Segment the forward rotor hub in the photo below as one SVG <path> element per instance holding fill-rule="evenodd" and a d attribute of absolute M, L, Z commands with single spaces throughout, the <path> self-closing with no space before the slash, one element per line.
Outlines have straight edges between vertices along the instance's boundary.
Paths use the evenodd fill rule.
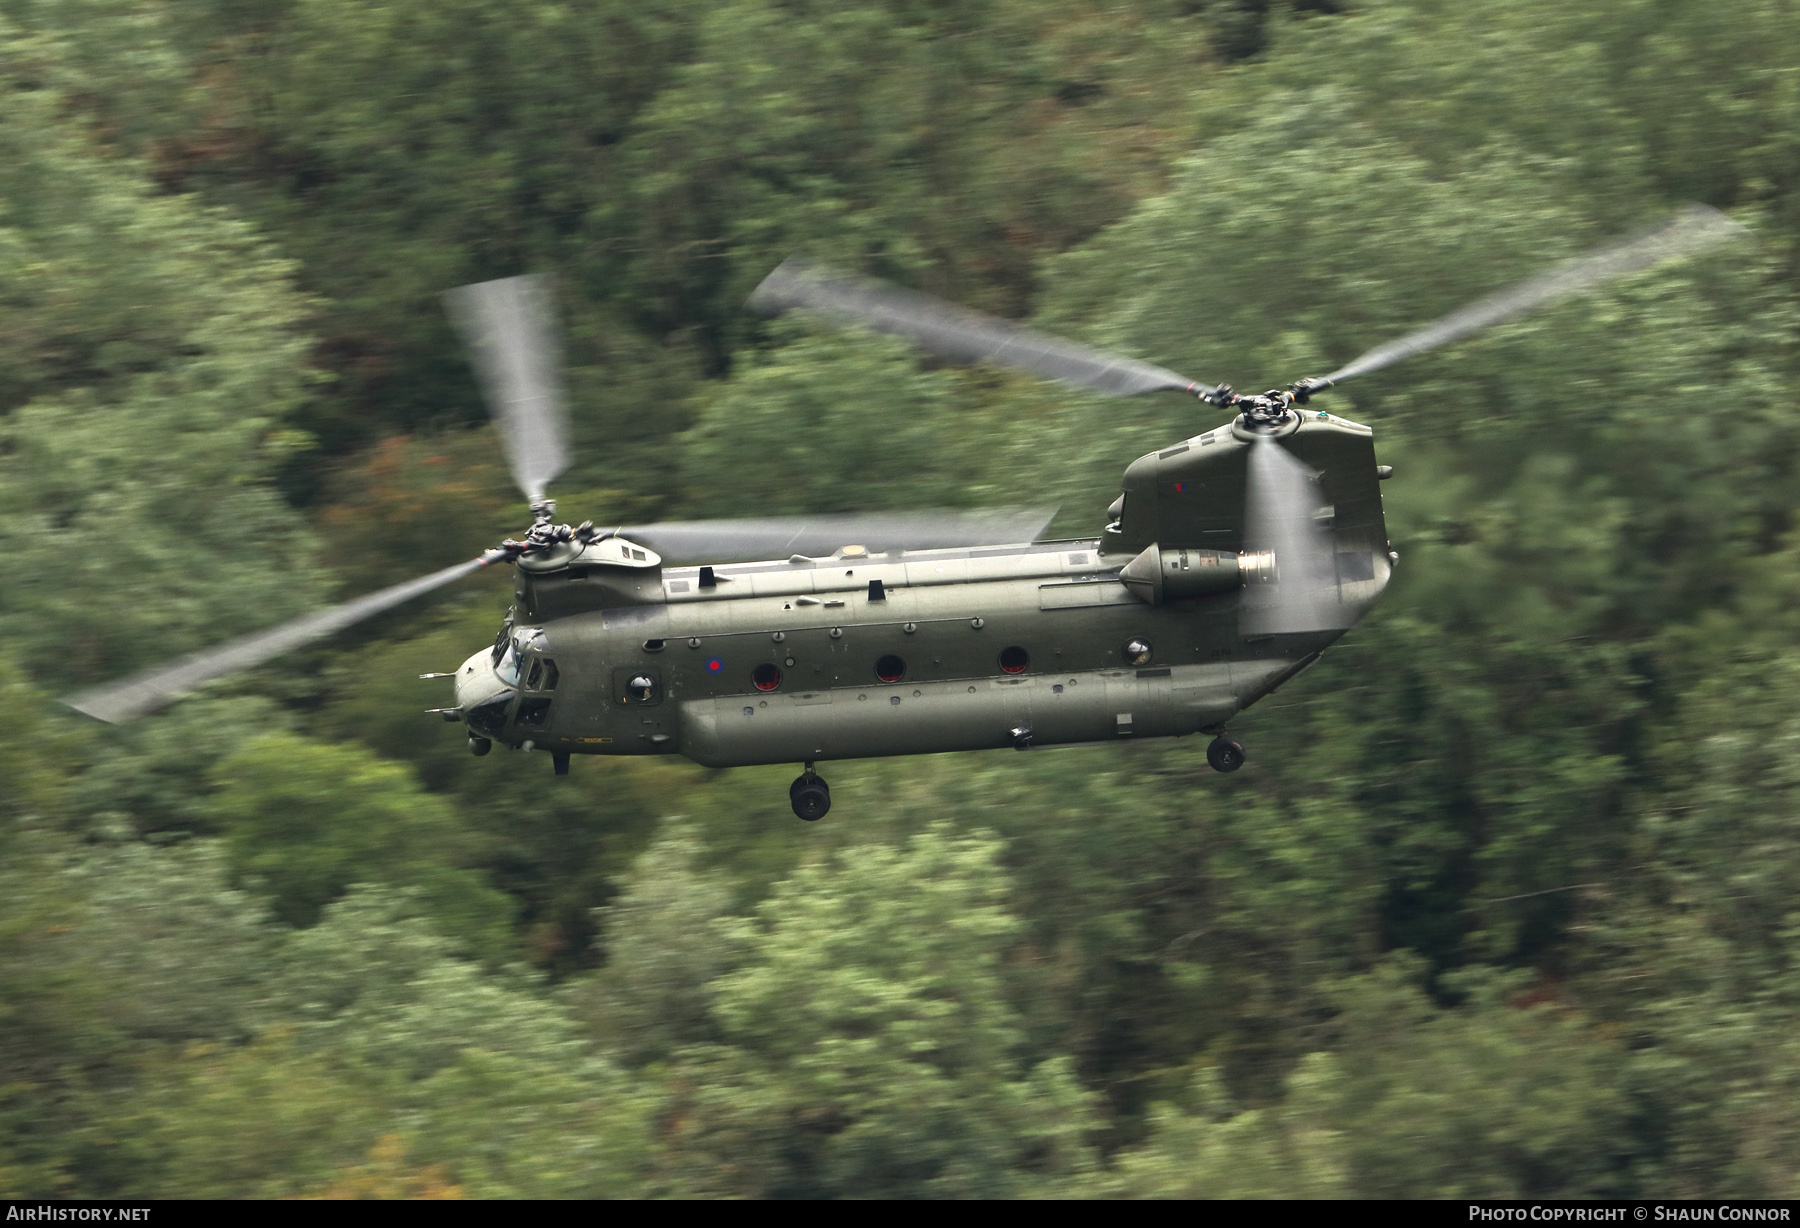
<path fill-rule="evenodd" d="M 1313 393 L 1330 385 L 1322 381 L 1308 379 L 1291 386 L 1289 390 L 1273 389 L 1261 394 L 1245 396 L 1237 393 L 1227 384 L 1199 394 L 1199 399 L 1222 408 L 1238 409 L 1247 427 L 1252 429 L 1271 430 L 1286 423 L 1294 403 L 1304 404 Z"/>
<path fill-rule="evenodd" d="M 576 526 L 554 523 L 555 500 L 541 497 L 530 504 L 533 522 L 521 540 L 507 539 L 483 556 L 486 562 L 514 561 L 527 554 L 544 551 L 572 541 L 587 545 L 613 535 L 617 530 L 597 530 L 590 520 Z"/>

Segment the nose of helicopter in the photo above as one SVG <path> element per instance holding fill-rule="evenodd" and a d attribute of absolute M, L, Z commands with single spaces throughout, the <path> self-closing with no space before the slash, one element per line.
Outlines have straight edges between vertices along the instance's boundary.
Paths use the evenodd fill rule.
<path fill-rule="evenodd" d="M 483 649 L 473 654 L 458 668 L 455 679 L 455 703 L 465 717 L 493 701 L 497 697 L 506 697 L 510 689 L 500 677 L 493 663 L 491 650 Z"/>

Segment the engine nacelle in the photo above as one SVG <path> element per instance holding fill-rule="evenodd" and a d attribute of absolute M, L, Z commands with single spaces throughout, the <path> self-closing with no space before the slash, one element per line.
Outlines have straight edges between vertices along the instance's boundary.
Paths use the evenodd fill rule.
<path fill-rule="evenodd" d="M 1240 557 L 1237 553 L 1189 548 L 1163 548 L 1153 542 L 1120 570 L 1119 579 L 1137 598 L 1153 606 L 1172 600 L 1212 595 L 1237 589 L 1245 578 L 1240 567 Z"/>

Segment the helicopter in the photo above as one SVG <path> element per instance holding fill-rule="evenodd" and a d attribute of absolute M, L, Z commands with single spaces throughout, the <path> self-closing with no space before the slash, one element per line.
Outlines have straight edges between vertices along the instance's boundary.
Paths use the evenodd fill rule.
<path fill-rule="evenodd" d="M 1043 540 L 1052 512 L 1012 509 L 657 523 L 613 528 L 557 523 L 548 485 L 568 466 L 567 424 L 549 280 L 537 274 L 477 283 L 448 292 L 445 305 L 469 349 L 514 478 L 530 504 L 532 526 L 470 560 L 70 697 L 71 708 L 112 723 L 140 717 L 208 681 L 249 668 L 492 565 L 513 565 L 516 599 L 496 637 L 453 670 L 420 677 L 453 679 L 454 703 L 427 711 L 466 728 L 470 751 L 486 756 L 495 744 L 548 753 L 559 776 L 576 755 L 681 755 L 712 769 L 789 762 L 803 765 L 788 794 L 797 817 L 817 821 L 832 805 L 818 762 L 880 756 L 1212 735 L 1205 756 L 1216 771 L 1236 771 L 1247 752 L 1226 729 L 1231 718 L 1310 668 L 1380 598 L 1400 558 L 1387 539 L 1373 429 L 1314 406 L 1314 398 L 1350 380 L 1548 303 L 1744 232 L 1721 212 L 1694 204 L 1660 225 L 1605 246 L 1376 348 L 1326 375 L 1249 395 L 978 313 L 891 284 L 789 258 L 762 281 L 747 305 L 768 315 L 799 309 L 901 337 L 938 359 L 1003 365 L 1114 397 L 1174 391 L 1235 415 L 1226 423 L 1133 460 L 1097 535 Z"/>

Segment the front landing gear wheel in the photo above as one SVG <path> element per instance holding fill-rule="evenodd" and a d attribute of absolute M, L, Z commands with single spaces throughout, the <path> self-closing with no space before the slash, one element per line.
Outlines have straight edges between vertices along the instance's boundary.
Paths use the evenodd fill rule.
<path fill-rule="evenodd" d="M 1221 734 L 1210 743 L 1207 749 L 1207 758 L 1211 767 L 1217 771 L 1227 773 L 1235 771 L 1243 765 L 1246 755 L 1243 745 L 1234 739 Z"/>
<path fill-rule="evenodd" d="M 790 800 L 795 814 L 804 821 L 817 821 L 827 814 L 831 805 L 828 785 L 822 777 L 809 771 L 794 780 L 790 787 Z"/>

